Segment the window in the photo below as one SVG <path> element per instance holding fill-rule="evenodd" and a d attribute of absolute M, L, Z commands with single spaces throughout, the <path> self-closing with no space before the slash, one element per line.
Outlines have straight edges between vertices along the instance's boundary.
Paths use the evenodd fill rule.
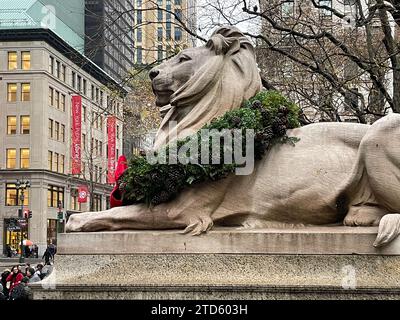
<path fill-rule="evenodd" d="M 182 39 L 182 32 L 181 28 L 177 27 L 175 27 L 175 41 L 181 41 Z"/>
<path fill-rule="evenodd" d="M 95 89 L 93 85 L 91 85 L 91 99 L 94 100 L 95 96 Z"/>
<path fill-rule="evenodd" d="M 54 72 L 54 59 L 51 55 L 49 58 L 49 73 L 53 74 Z"/>
<path fill-rule="evenodd" d="M 31 88 L 30 83 L 22 83 L 21 97 L 21 101 L 30 101 L 30 96 Z"/>
<path fill-rule="evenodd" d="M 7 169 L 15 169 L 16 167 L 16 149 L 7 149 L 6 152 L 6 165 Z"/>
<path fill-rule="evenodd" d="M 171 24 L 172 23 L 168 22 L 166 24 L 166 40 L 171 40 Z"/>
<path fill-rule="evenodd" d="M 21 61 L 22 69 L 25 70 L 30 70 L 31 68 L 31 55 L 29 51 L 24 51 L 22 52 L 21 53 Z"/>
<path fill-rule="evenodd" d="M 61 126 L 60 137 L 60 142 L 65 142 L 65 125 L 62 124 Z"/>
<path fill-rule="evenodd" d="M 99 155 L 102 156 L 103 152 L 103 144 L 100 140 L 99 142 Z"/>
<path fill-rule="evenodd" d="M 292 17 L 294 14 L 294 0 L 290 0 L 282 3 L 282 17 Z"/>
<path fill-rule="evenodd" d="M 142 22 L 142 12 L 143 11 L 139 10 L 137 12 L 137 24 L 141 24 Z"/>
<path fill-rule="evenodd" d="M 17 189 L 15 184 L 7 183 L 6 186 L 6 206 L 20 206 L 21 204 L 20 197 L 20 193 L 21 191 Z M 23 203 L 25 207 L 29 205 L 29 194 L 28 189 L 24 189 L 24 199 Z"/>
<path fill-rule="evenodd" d="M 177 20 L 179 20 L 177 19 L 182 20 L 182 10 L 180 9 L 175 9 L 175 19 Z"/>
<path fill-rule="evenodd" d="M 53 138 L 53 120 L 51 119 L 49 119 L 49 121 L 48 134 L 49 138 Z"/>
<path fill-rule="evenodd" d="M 181 5 L 181 0 L 175 0 L 174 3 L 176 5 Z"/>
<path fill-rule="evenodd" d="M 77 90 L 80 92 L 82 92 L 81 81 L 82 83 L 82 77 L 78 75 L 77 78 Z"/>
<path fill-rule="evenodd" d="M 157 39 L 158 41 L 162 41 L 163 39 L 163 29 L 162 27 L 158 27 L 157 32 Z"/>
<path fill-rule="evenodd" d="M 57 208 L 58 207 L 58 203 L 60 200 L 63 208 L 64 206 L 64 188 L 50 185 L 48 187 L 48 206 L 51 207 Z"/>
<path fill-rule="evenodd" d="M 61 72 L 60 68 L 61 70 L 60 66 L 60 62 L 58 61 L 56 61 L 55 68 L 55 76 L 56 74 L 57 78 L 60 78 L 60 70 Z"/>
<path fill-rule="evenodd" d="M 142 0 L 137 0 L 137 7 L 141 7 L 142 5 Z"/>
<path fill-rule="evenodd" d="M 64 65 L 62 65 L 61 70 L 61 79 L 64 83 L 66 80 L 66 66 Z"/>
<path fill-rule="evenodd" d="M 332 17 L 332 12 L 331 10 L 323 9 L 320 11 L 320 15 L 323 17 Z M 332 8 L 332 0 L 320 0 L 319 3 L 320 6 L 326 6 L 330 8 Z"/>
<path fill-rule="evenodd" d="M 60 109 L 61 111 L 65 112 L 65 106 L 66 96 L 63 94 L 61 94 L 61 98 Z"/>
<path fill-rule="evenodd" d="M 57 172 L 59 165 L 59 154 L 55 152 L 54 153 L 53 157 L 54 163 L 53 170 Z"/>
<path fill-rule="evenodd" d="M 82 121 L 85 122 L 87 121 L 87 110 L 86 106 L 83 106 L 82 104 Z"/>
<path fill-rule="evenodd" d="M 30 149 L 26 148 L 22 148 L 21 150 L 20 148 L 20 167 L 21 169 L 25 169 L 30 167 Z"/>
<path fill-rule="evenodd" d="M 137 40 L 138 42 L 142 42 L 142 30 L 143 29 L 139 28 L 137 30 Z"/>
<path fill-rule="evenodd" d="M 7 134 L 10 135 L 16 134 L 16 116 L 7 116 Z"/>
<path fill-rule="evenodd" d="M 59 140 L 59 134 L 60 126 L 59 122 L 55 121 L 55 125 L 54 129 L 55 127 L 54 134 L 54 138 L 57 140 Z"/>
<path fill-rule="evenodd" d="M 159 9 L 158 10 L 158 22 L 162 22 L 163 20 L 163 11 Z"/>
<path fill-rule="evenodd" d="M 99 194 L 94 194 L 93 197 L 94 211 L 100 211 L 102 210 L 101 205 L 102 196 Z"/>
<path fill-rule="evenodd" d="M 49 106 L 53 106 L 54 96 L 54 89 L 50 87 L 49 88 Z"/>
<path fill-rule="evenodd" d="M 60 173 L 64 173 L 64 169 L 65 157 L 64 155 L 59 155 L 59 161 L 58 172 Z"/>
<path fill-rule="evenodd" d="M 103 105 L 104 95 L 103 91 L 100 91 L 100 105 L 102 106 Z"/>
<path fill-rule="evenodd" d="M 120 137 L 119 132 L 120 130 L 118 129 L 120 129 L 118 125 L 116 127 L 116 138 L 119 139 L 119 135 Z"/>
<path fill-rule="evenodd" d="M 76 86 L 76 74 L 73 70 L 72 72 L 72 80 L 71 78 L 72 87 L 75 88 Z"/>
<path fill-rule="evenodd" d="M 359 98 L 357 94 L 358 94 L 358 88 L 350 88 L 351 91 L 347 91 L 345 94 L 345 104 L 348 110 L 352 110 L 353 109 L 359 105 Z"/>
<path fill-rule="evenodd" d="M 17 52 L 13 51 L 12 52 L 8 52 L 8 70 L 16 70 L 18 68 L 17 61 Z"/>
<path fill-rule="evenodd" d="M 100 89 L 96 88 L 96 102 L 99 102 L 99 90 Z"/>
<path fill-rule="evenodd" d="M 87 95 L 87 80 L 85 79 L 83 79 L 83 91 L 84 95 Z"/>
<path fill-rule="evenodd" d="M 60 107 L 60 93 L 56 90 L 55 89 L 54 101 L 54 105 L 58 110 Z"/>
<path fill-rule="evenodd" d="M 81 204 L 82 203 L 78 202 L 78 190 L 76 189 L 72 189 L 71 192 L 71 203 L 70 201 L 71 206 L 70 209 L 72 210 L 81 211 Z"/>
<path fill-rule="evenodd" d="M 161 45 L 158 46 L 158 52 L 157 50 L 158 56 L 157 58 L 160 62 L 163 58 L 163 46 Z"/>
<path fill-rule="evenodd" d="M 8 83 L 7 88 L 8 96 L 7 101 L 10 102 L 16 102 L 17 94 L 17 84 L 15 83 Z"/>
<path fill-rule="evenodd" d="M 48 170 L 52 171 L 53 165 L 53 153 L 52 151 L 48 151 Z"/>
<path fill-rule="evenodd" d="M 137 64 L 142 64 L 142 58 L 143 60 L 142 53 L 142 48 L 143 47 L 139 46 L 137 48 Z"/>
<path fill-rule="evenodd" d="M 20 119 L 20 133 L 23 134 L 30 134 L 30 116 L 21 116 Z"/>

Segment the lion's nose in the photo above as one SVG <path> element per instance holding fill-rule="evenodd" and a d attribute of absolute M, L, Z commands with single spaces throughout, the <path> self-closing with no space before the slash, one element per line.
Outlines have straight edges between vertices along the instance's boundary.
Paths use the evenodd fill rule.
<path fill-rule="evenodd" d="M 159 74 L 159 70 L 155 69 L 152 69 L 149 74 L 150 79 L 152 80 Z"/>

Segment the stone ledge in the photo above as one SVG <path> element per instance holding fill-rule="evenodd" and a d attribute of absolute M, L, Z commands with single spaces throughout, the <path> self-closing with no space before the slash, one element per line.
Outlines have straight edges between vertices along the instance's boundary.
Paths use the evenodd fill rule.
<path fill-rule="evenodd" d="M 373 244 L 377 233 L 377 227 L 353 227 L 336 226 L 332 227 L 307 227 L 292 229 L 266 229 L 248 230 L 228 228 L 219 228 L 199 236 L 183 235 L 180 230 L 150 231 L 126 231 L 59 234 L 58 254 L 62 255 L 109 254 L 157 254 L 161 253 L 176 254 L 186 254 L 190 253 L 203 254 L 209 253 L 262 254 L 337 254 L 400 255 L 400 236 L 384 248 L 374 248 Z"/>

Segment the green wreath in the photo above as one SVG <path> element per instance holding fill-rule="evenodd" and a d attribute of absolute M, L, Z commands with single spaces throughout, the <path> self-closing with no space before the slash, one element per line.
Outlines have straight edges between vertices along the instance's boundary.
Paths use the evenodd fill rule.
<path fill-rule="evenodd" d="M 201 158 L 197 164 L 189 163 L 166 164 L 158 163 L 153 164 L 148 162 L 145 156 L 133 156 L 129 162 L 128 168 L 120 178 L 118 182 L 122 195 L 123 206 L 143 202 L 149 205 L 157 205 L 172 200 L 185 188 L 199 182 L 220 180 L 233 172 L 239 165 L 234 162 L 230 164 L 201 164 Z M 299 127 L 299 107 L 275 91 L 263 91 L 244 103 L 241 108 L 227 112 L 222 117 L 215 119 L 201 129 L 214 129 L 218 130 L 229 129 L 239 129 L 244 137 L 247 129 L 254 129 L 254 159 L 259 159 L 276 143 L 289 143 L 293 144 L 299 140 L 286 135 L 286 130 L 292 128 Z M 201 140 L 200 129 L 195 136 L 191 136 L 177 142 L 178 148 L 197 138 L 200 146 Z M 170 146 L 161 151 L 168 157 L 170 152 Z M 222 144 L 219 155 L 223 158 L 224 152 Z M 245 151 L 246 145 L 242 145 Z M 210 143 L 210 151 L 212 150 Z"/>

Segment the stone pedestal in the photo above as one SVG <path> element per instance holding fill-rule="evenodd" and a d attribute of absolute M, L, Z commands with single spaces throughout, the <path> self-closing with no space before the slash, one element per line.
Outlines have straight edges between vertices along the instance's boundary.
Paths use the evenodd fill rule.
<path fill-rule="evenodd" d="M 288 230 L 254 230 L 218 229 L 197 237 L 182 234 L 178 231 L 136 231 L 64 234 L 60 237 L 55 267 L 52 275 L 45 280 L 32 286 L 35 299 L 243 299 L 400 299 L 400 239 L 397 239 L 384 249 L 377 249 L 372 246 L 378 228 L 314 227 Z"/>

